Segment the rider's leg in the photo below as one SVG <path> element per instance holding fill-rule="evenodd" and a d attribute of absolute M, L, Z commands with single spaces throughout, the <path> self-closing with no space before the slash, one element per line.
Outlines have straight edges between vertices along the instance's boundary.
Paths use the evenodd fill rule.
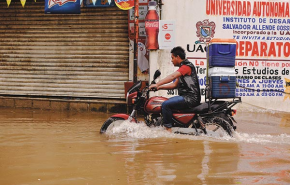
<path fill-rule="evenodd" d="M 163 120 L 163 124 L 169 132 L 170 130 L 171 132 L 172 123 L 172 119 L 173 115 L 172 110 L 176 110 L 183 109 L 187 107 L 187 105 L 183 97 L 181 96 L 175 96 L 171 98 L 170 98 L 162 103 L 162 110 Z"/>

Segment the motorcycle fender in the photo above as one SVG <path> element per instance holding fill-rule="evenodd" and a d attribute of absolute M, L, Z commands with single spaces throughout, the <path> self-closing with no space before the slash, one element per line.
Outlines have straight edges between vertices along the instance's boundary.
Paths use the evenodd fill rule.
<path fill-rule="evenodd" d="M 116 114 L 110 117 L 115 118 L 121 118 L 125 120 L 128 120 L 129 116 L 128 114 Z M 133 121 L 136 122 L 136 121 L 133 117 Z"/>

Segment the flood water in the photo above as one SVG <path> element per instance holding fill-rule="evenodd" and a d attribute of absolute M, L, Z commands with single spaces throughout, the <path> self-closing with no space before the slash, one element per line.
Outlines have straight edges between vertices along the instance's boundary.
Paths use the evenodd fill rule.
<path fill-rule="evenodd" d="M 194 184 L 202 184 L 206 185 L 217 184 L 229 185 L 236 184 L 265 184 L 269 185 L 278 184 L 290 184 L 290 114 L 278 113 L 267 111 L 258 111 L 244 110 L 237 113 L 236 120 L 238 121 L 237 132 L 234 138 L 179 135 L 170 134 L 160 128 L 150 129 L 142 124 L 134 124 L 125 122 L 112 134 L 99 134 L 99 130 L 102 124 L 109 116 L 108 114 L 92 112 L 93 113 L 62 112 L 15 109 L 5 109 L 1 108 L 0 113 L 0 185 L 112 185 L 173 184 L 177 185 Z"/>

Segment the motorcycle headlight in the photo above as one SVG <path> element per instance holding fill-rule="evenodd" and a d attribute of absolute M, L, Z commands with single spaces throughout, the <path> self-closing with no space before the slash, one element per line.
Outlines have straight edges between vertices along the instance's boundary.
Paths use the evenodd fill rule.
<path fill-rule="evenodd" d="M 137 92 L 136 92 L 129 94 L 128 92 L 126 98 L 126 103 L 129 105 L 134 104 L 136 101 L 137 96 Z"/>

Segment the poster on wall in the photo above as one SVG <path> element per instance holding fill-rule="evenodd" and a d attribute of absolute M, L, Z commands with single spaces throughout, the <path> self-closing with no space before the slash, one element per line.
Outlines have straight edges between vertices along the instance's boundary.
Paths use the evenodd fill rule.
<path fill-rule="evenodd" d="M 80 0 L 45 0 L 45 13 L 48 14 L 80 14 L 81 12 L 80 7 Z"/>
<path fill-rule="evenodd" d="M 145 17 L 148 11 L 148 6 L 146 5 L 139 5 L 139 21 L 144 21 L 145 19 Z M 134 15 L 135 9 L 133 6 L 133 8 L 129 10 L 129 12 L 130 20 L 134 20 Z"/>
<path fill-rule="evenodd" d="M 141 38 L 145 38 L 146 36 L 145 28 L 145 24 L 144 22 L 140 22 L 139 25 L 139 37 Z M 129 36 L 130 34 L 129 38 L 132 40 L 134 40 L 135 30 L 134 23 L 130 22 L 132 23 L 129 23 Z"/>
<path fill-rule="evenodd" d="M 137 78 L 138 80 L 147 81 L 149 80 L 149 50 L 145 47 L 146 40 L 145 21 L 145 17 L 148 11 L 148 0 L 139 0 L 139 33 L 138 38 L 139 36 L 138 43 L 138 49 L 137 70 Z M 128 11 L 128 34 L 132 48 L 134 45 L 135 34 L 134 21 L 134 11 L 135 11 L 134 7 Z"/>
<path fill-rule="evenodd" d="M 232 39 L 236 39 L 236 51 L 235 72 L 239 86 L 235 93 L 237 97 L 241 97 L 244 103 L 254 104 L 258 106 L 276 110 L 284 110 L 290 103 L 290 36 L 290 11 L 289 13 L 290 5 L 289 1 L 283 0 L 278 1 L 272 0 L 264 0 L 260 1 L 250 0 L 223 1 L 211 0 L 206 0 L 196 3 L 195 1 L 185 0 L 181 3 L 171 0 L 168 4 L 177 11 L 183 10 L 184 4 L 190 7 L 190 11 L 184 10 L 181 16 L 176 16 L 169 13 L 163 16 L 164 19 L 175 20 L 178 24 L 184 26 L 177 26 L 176 31 L 178 38 L 175 45 L 180 45 L 186 50 L 187 56 L 192 63 L 196 66 L 203 94 L 205 89 L 207 60 L 206 55 L 206 44 L 210 42 L 213 38 Z M 184 17 L 191 17 L 191 19 L 184 19 Z"/>
<path fill-rule="evenodd" d="M 175 21 L 161 20 L 159 22 L 159 33 L 158 37 L 159 49 L 171 49 L 175 47 Z"/>

